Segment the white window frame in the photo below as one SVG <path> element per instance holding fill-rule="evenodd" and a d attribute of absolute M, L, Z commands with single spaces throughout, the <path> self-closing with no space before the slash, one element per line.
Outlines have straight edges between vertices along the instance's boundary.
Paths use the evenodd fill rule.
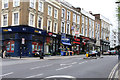
<path fill-rule="evenodd" d="M 71 13 L 70 11 L 67 11 L 67 20 L 71 21 L 70 20 L 71 16 L 70 17 Z M 69 20 L 68 18 L 69 15 Z M 68 13 L 69 13 L 69 14 L 68 15 Z"/>
<path fill-rule="evenodd" d="M 29 3 L 31 8 L 35 9 L 36 7 L 36 0 L 33 0 L 34 2 L 34 6 L 31 6 L 32 5 L 31 2 L 32 0 L 30 0 L 30 3 Z"/>
<path fill-rule="evenodd" d="M 39 16 L 38 15 L 37 26 L 39 29 L 43 29 L 43 17 Z M 41 28 L 39 28 L 39 18 L 42 18 L 41 24 Z"/>
<path fill-rule="evenodd" d="M 20 12 L 18 11 L 14 12 L 12 14 L 12 24 L 13 26 L 18 25 L 19 25 L 20 18 L 20 14 L 19 16 Z M 14 20 L 15 16 L 13 15 L 16 13 L 18 13 L 18 24 L 14 24 Z"/>
<path fill-rule="evenodd" d="M 29 26 L 35 27 L 35 14 L 31 12 L 29 14 Z M 32 13 L 34 16 L 33 21 L 33 25 L 30 24 L 30 19 Z"/>
<path fill-rule="evenodd" d="M 38 5 L 38 11 L 43 12 L 44 10 L 44 2 L 40 0 L 39 0 Z M 42 4 L 42 9 L 41 11 L 40 4 L 41 2 Z"/>
<path fill-rule="evenodd" d="M 64 20 L 66 15 L 66 10 L 65 10 L 63 7 L 61 12 L 63 13 L 61 15 Z M 63 10 L 63 8 L 64 9 L 64 13 Z M 64 15 L 64 16 L 63 17 L 63 15 Z"/>
<path fill-rule="evenodd" d="M 52 16 L 52 6 L 48 5 L 48 15 L 51 16 Z M 51 13 L 49 15 L 49 7 L 51 7 Z"/>
<path fill-rule="evenodd" d="M 77 15 L 77 24 L 80 24 L 80 17 L 81 16 Z"/>
<path fill-rule="evenodd" d="M 2 9 L 4 9 L 8 8 L 9 4 L 9 2 L 10 1 L 6 0 L 7 1 L 5 2 L 5 0 L 2 0 Z M 6 3 L 7 3 L 7 7 L 4 6 L 5 3 Z"/>
<path fill-rule="evenodd" d="M 86 16 L 86 25 L 88 25 L 88 18 Z"/>
<path fill-rule="evenodd" d="M 66 34 L 70 34 L 70 24 L 71 23 L 67 23 L 66 26 L 66 30 Z M 69 33 L 67 33 L 68 32 L 67 28 L 68 30 L 68 24 L 69 24 Z"/>
<path fill-rule="evenodd" d="M 58 19 L 58 15 L 58 10 L 55 8 L 54 8 L 54 18 Z M 57 12 L 57 13 L 55 13 L 56 10 Z M 55 15 L 56 15 L 57 15 L 56 17 Z"/>
<path fill-rule="evenodd" d="M 63 20 L 61 23 L 61 33 L 65 33 L 65 22 Z M 62 23 L 64 23 L 64 32 L 62 32 Z"/>
<path fill-rule="evenodd" d="M 77 23 L 76 22 L 76 15 L 77 14 L 73 13 L 73 22 Z"/>
<path fill-rule="evenodd" d="M 52 32 L 52 20 L 49 20 L 48 18 L 47 23 L 47 31 Z M 50 30 L 48 30 L 48 22 L 51 21 Z"/>
<path fill-rule="evenodd" d="M 13 7 L 16 7 L 20 6 L 20 0 L 13 0 Z M 17 5 L 14 4 L 17 2 Z"/>
<path fill-rule="evenodd" d="M 54 33 L 58 33 L 58 23 L 56 22 L 55 21 L 54 24 L 53 31 Z M 56 23 L 56 28 L 56 32 L 54 31 L 55 29 L 55 23 Z"/>
<path fill-rule="evenodd" d="M 7 27 L 8 25 L 8 13 L 4 13 L 6 14 L 1 14 L 1 26 L 3 27 Z M 7 25 L 3 25 L 4 21 L 3 23 L 3 15 L 7 15 Z"/>
<path fill-rule="evenodd" d="M 84 23 L 84 16 L 82 14 L 82 23 Z"/>

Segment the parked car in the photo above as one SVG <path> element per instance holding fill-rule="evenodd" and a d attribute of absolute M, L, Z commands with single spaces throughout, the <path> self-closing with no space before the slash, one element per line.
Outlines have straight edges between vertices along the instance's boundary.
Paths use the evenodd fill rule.
<path fill-rule="evenodd" d="M 110 54 L 115 55 L 117 54 L 116 50 L 112 50 L 111 49 Z"/>
<path fill-rule="evenodd" d="M 90 51 L 88 57 L 93 56 L 91 57 L 96 57 L 98 53 L 97 51 Z"/>
<path fill-rule="evenodd" d="M 103 52 L 104 55 L 108 55 L 111 54 L 111 51 L 109 50 L 105 52 Z"/>

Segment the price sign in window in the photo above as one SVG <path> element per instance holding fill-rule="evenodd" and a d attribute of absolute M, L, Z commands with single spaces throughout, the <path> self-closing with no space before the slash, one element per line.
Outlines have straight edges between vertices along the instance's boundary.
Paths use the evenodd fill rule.
<path fill-rule="evenodd" d="M 34 45 L 32 45 L 32 51 L 34 51 Z"/>

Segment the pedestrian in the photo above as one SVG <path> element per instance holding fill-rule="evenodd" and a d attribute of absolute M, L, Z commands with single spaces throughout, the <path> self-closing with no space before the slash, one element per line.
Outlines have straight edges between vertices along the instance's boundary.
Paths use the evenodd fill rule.
<path fill-rule="evenodd" d="M 6 50 L 4 50 L 3 54 L 3 58 L 6 58 Z"/>

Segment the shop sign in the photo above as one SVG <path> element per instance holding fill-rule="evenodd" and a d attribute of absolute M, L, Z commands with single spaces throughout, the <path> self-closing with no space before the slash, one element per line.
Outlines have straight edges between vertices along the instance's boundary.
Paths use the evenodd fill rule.
<path fill-rule="evenodd" d="M 22 44 L 25 44 L 25 38 L 22 38 Z"/>
<path fill-rule="evenodd" d="M 53 34 L 52 36 L 54 37 L 58 37 L 57 36 Z"/>
<path fill-rule="evenodd" d="M 9 32 L 10 31 L 11 33 L 12 29 L 3 29 L 4 32 Z"/>
<path fill-rule="evenodd" d="M 41 34 L 43 32 L 36 30 L 34 32 Z"/>

